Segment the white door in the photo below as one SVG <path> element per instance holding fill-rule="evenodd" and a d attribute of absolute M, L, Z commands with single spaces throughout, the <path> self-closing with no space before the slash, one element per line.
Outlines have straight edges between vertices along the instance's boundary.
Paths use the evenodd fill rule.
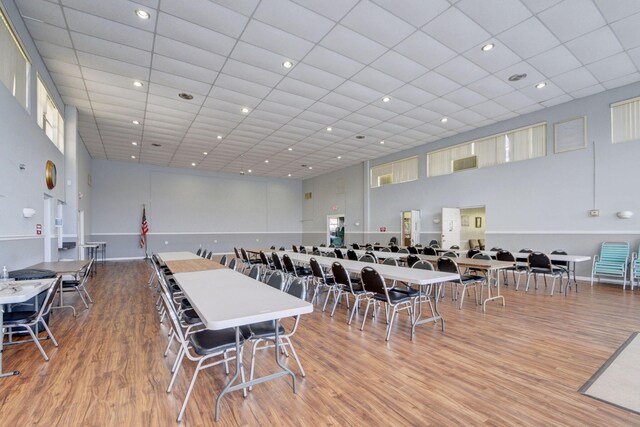
<path fill-rule="evenodd" d="M 78 245 L 85 245 L 84 222 L 84 210 L 78 211 L 77 224 L 77 237 Z M 79 247 L 78 255 L 78 259 L 83 260 L 85 259 L 85 248 Z"/>
<path fill-rule="evenodd" d="M 461 221 L 460 213 L 460 209 L 456 208 L 442 208 L 442 217 L 441 221 L 442 225 L 442 242 L 441 247 L 447 249 L 453 246 L 460 246 L 460 234 L 461 228 L 460 219 Z"/>

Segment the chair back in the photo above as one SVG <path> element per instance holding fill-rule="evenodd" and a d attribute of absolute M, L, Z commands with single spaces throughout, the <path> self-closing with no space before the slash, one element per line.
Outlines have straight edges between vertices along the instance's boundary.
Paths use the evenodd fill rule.
<path fill-rule="evenodd" d="M 307 252 L 305 247 L 301 245 L 299 248 L 299 252 L 304 254 L 308 253 Z"/>
<path fill-rule="evenodd" d="M 225 253 L 221 258 L 219 262 L 221 264 L 225 266 L 226 266 L 227 262 L 227 256 Z"/>
<path fill-rule="evenodd" d="M 492 260 L 491 256 L 489 255 L 478 252 L 470 258 L 474 259 L 491 260 Z"/>
<path fill-rule="evenodd" d="M 335 246 L 332 242 L 331 245 L 330 243 L 328 247 L 331 248 L 335 248 Z"/>
<path fill-rule="evenodd" d="M 533 252 L 529 254 L 528 259 L 529 269 L 547 269 L 551 270 L 551 262 L 548 256 L 541 252 Z"/>
<path fill-rule="evenodd" d="M 433 245 L 438 245 L 438 241 L 436 240 L 431 240 L 428 245 L 428 246 L 433 247 Z"/>
<path fill-rule="evenodd" d="M 258 279 L 260 275 L 260 265 L 258 264 L 254 264 L 251 268 L 248 275 L 250 277 L 253 279 L 258 280 Z"/>
<path fill-rule="evenodd" d="M 436 243 L 429 245 L 429 246 L 436 249 L 440 248 L 439 244 L 437 243 Z"/>
<path fill-rule="evenodd" d="M 276 246 L 274 245 L 273 245 L 269 248 L 272 250 L 276 250 Z"/>
<path fill-rule="evenodd" d="M 204 249 L 200 255 L 202 258 L 206 258 L 207 254 L 207 249 Z"/>
<path fill-rule="evenodd" d="M 371 254 L 366 253 L 366 254 L 361 257 L 360 257 L 359 261 L 362 262 L 372 263 L 376 263 L 376 261 L 375 257 Z"/>
<path fill-rule="evenodd" d="M 250 259 L 245 249 L 244 248 L 240 248 L 241 253 L 242 257 L 242 260 L 248 262 L 250 261 Z"/>
<path fill-rule="evenodd" d="M 296 278 L 290 284 L 286 291 L 289 295 L 294 296 L 302 300 L 306 299 L 307 292 L 305 284 L 302 279 Z"/>
<path fill-rule="evenodd" d="M 354 249 L 348 249 L 347 252 L 347 258 L 350 260 L 357 261 L 358 259 L 358 257 Z"/>
<path fill-rule="evenodd" d="M 626 262 L 629 256 L 629 244 L 624 242 L 604 242 L 601 246 L 600 257 L 599 255 L 600 262 L 606 261 L 607 262 Z"/>
<path fill-rule="evenodd" d="M 481 250 L 485 250 L 485 240 L 483 239 L 478 239 L 479 247 Z"/>
<path fill-rule="evenodd" d="M 411 254 L 407 257 L 406 262 L 408 266 L 408 267 L 412 267 L 416 262 L 420 261 L 419 257 L 416 255 Z"/>
<path fill-rule="evenodd" d="M 234 246 L 234 250 L 236 258 L 241 259 L 241 256 L 237 248 L 235 247 Z"/>
<path fill-rule="evenodd" d="M 294 253 L 298 253 L 299 251 L 296 245 L 292 245 L 292 249 Z"/>
<path fill-rule="evenodd" d="M 319 251 L 319 248 L 316 246 L 312 246 L 312 252 Z"/>
<path fill-rule="evenodd" d="M 396 259 L 392 257 L 388 257 L 387 259 L 386 257 L 382 263 L 384 265 L 388 265 L 397 266 L 398 264 L 398 263 Z"/>
<path fill-rule="evenodd" d="M 497 253 L 496 254 L 496 259 L 500 261 L 502 261 L 515 262 L 516 260 L 513 254 L 510 252 L 506 250 L 499 249 Z"/>
<path fill-rule="evenodd" d="M 453 245 L 449 247 L 451 248 L 449 249 L 453 249 L 457 250 L 461 248 L 457 245 Z"/>
<path fill-rule="evenodd" d="M 413 254 L 418 254 L 418 251 L 416 247 L 414 246 L 409 246 L 408 248 L 407 246 L 408 253 Z"/>
<path fill-rule="evenodd" d="M 553 255 L 568 255 L 568 253 L 566 251 L 562 250 L 554 250 L 550 253 Z M 568 266 L 568 262 L 566 261 L 554 261 L 553 264 L 557 266 Z"/>
<path fill-rule="evenodd" d="M 57 280 L 56 279 L 50 288 L 42 293 L 46 292 L 45 298 L 42 302 L 42 304 L 40 307 L 37 319 L 40 319 L 48 314 L 51 308 L 54 298 L 54 296 L 59 286 L 59 281 L 63 279 L 61 275 Z M 87 273 L 84 280 L 89 276 L 88 273 L 89 270 L 87 268 Z"/>
<path fill-rule="evenodd" d="M 310 266 L 314 277 L 323 281 L 325 281 L 325 276 L 324 271 L 315 258 L 311 258 L 309 261 Z"/>
<path fill-rule="evenodd" d="M 388 247 L 385 247 L 381 248 L 380 252 L 389 252 L 390 254 L 391 250 L 389 247 Z"/>
<path fill-rule="evenodd" d="M 405 254 L 409 254 L 411 252 L 406 248 L 400 248 L 402 249 L 398 249 L 397 253 Z"/>
<path fill-rule="evenodd" d="M 284 284 L 284 279 L 283 275 L 280 271 L 276 271 L 271 275 L 266 283 L 267 285 L 279 290 L 283 290 Z"/>
<path fill-rule="evenodd" d="M 382 276 L 374 269 L 370 267 L 364 267 L 361 271 L 361 276 L 363 287 L 367 292 L 371 292 L 379 294 L 387 295 L 385 282 Z"/>
<path fill-rule="evenodd" d="M 438 258 L 437 263 L 437 267 L 439 271 L 460 274 L 459 269 L 457 264 L 454 259 L 445 255 Z"/>
<path fill-rule="evenodd" d="M 353 242 L 352 247 L 355 250 L 359 250 L 360 248 L 359 244 L 355 243 L 354 244 Z"/>
<path fill-rule="evenodd" d="M 271 269 L 271 264 L 269 261 L 269 259 L 264 252 L 265 251 L 260 251 L 259 256 L 261 261 L 266 267 L 267 268 Z M 274 247 L 273 249 L 275 249 Z"/>
<path fill-rule="evenodd" d="M 283 246 L 282 246 L 278 249 L 281 251 L 285 251 L 287 249 Z"/>
<path fill-rule="evenodd" d="M 316 249 L 312 251 L 312 255 L 319 256 L 321 256 L 322 255 L 319 249 Z"/>
<path fill-rule="evenodd" d="M 322 243 L 318 246 L 322 247 L 326 247 L 326 244 L 324 243 Z"/>
<path fill-rule="evenodd" d="M 202 252 L 202 248 L 200 248 L 196 251 L 196 255 L 199 256 L 200 256 Z"/>
<path fill-rule="evenodd" d="M 212 260 L 213 254 L 213 253 L 211 250 L 207 255 L 206 259 L 211 260 Z"/>
<path fill-rule="evenodd" d="M 328 252 L 323 256 L 334 258 L 336 258 L 336 253 L 334 252 Z"/>
<path fill-rule="evenodd" d="M 337 258 L 340 259 L 344 259 L 344 256 L 341 250 L 337 248 L 335 248 L 334 252 Z"/>
<path fill-rule="evenodd" d="M 228 268 L 235 271 L 237 268 L 237 262 L 238 258 L 232 258 L 230 262 L 229 263 Z"/>
<path fill-rule="evenodd" d="M 337 261 L 333 263 L 331 268 L 334 279 L 335 282 L 346 287 L 351 291 L 353 291 L 350 276 L 342 264 Z"/>
<path fill-rule="evenodd" d="M 413 268 L 427 270 L 434 270 L 434 268 L 433 264 L 428 261 L 424 260 L 419 260 L 419 261 L 415 263 L 410 267 Z"/>
<path fill-rule="evenodd" d="M 519 249 L 519 253 L 533 253 L 534 251 L 532 249 L 528 248 L 524 248 L 520 250 Z"/>
<path fill-rule="evenodd" d="M 427 246 L 423 248 L 423 254 L 426 255 L 436 256 L 437 254 L 436 250 L 433 247 Z"/>
<path fill-rule="evenodd" d="M 389 246 L 390 251 L 394 253 L 400 252 L 399 251 L 399 247 L 396 245 L 393 245 Z"/>
<path fill-rule="evenodd" d="M 280 271 L 284 271 L 284 266 L 283 268 L 282 262 L 279 256 L 276 252 L 272 252 L 272 264 L 274 269 Z"/>
<path fill-rule="evenodd" d="M 297 276 L 297 271 L 292 261 L 289 256 L 286 253 L 282 255 L 282 262 L 284 266 L 284 271 L 295 276 Z"/>
<path fill-rule="evenodd" d="M 467 258 L 473 258 L 474 256 L 475 255 L 480 253 L 480 250 L 476 248 L 471 248 L 467 253 Z"/>
<path fill-rule="evenodd" d="M 458 259 L 458 254 L 456 252 L 448 251 L 449 252 L 445 252 L 442 256 L 456 259 L 457 257 Z"/>
<path fill-rule="evenodd" d="M 493 247 L 489 250 L 494 251 L 500 251 L 503 249 L 500 247 Z"/>
<path fill-rule="evenodd" d="M 397 237 L 394 236 L 390 238 L 389 245 L 397 245 Z"/>

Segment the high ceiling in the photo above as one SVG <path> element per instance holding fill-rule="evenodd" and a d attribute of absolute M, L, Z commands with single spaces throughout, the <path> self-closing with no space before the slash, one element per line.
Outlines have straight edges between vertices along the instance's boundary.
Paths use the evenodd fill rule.
<path fill-rule="evenodd" d="M 93 158 L 120 160 L 161 165 L 238 173 L 242 171 L 264 176 L 306 178 L 482 126 L 640 80 L 640 1 L 636 0 L 253 0 L 140 0 L 136 3 L 123 0 L 14 0 L 66 104 L 79 108 L 79 132 Z M 510 82 L 509 76 L 526 73 L 524 80 Z M 136 9 L 150 13 L 146 21 L 136 15 Z M 194 95 L 192 100 L 179 99 L 180 92 Z M 496 46 L 487 52 L 480 49 L 489 42 Z M 293 63 L 291 69 L 283 66 L 285 60 Z"/>

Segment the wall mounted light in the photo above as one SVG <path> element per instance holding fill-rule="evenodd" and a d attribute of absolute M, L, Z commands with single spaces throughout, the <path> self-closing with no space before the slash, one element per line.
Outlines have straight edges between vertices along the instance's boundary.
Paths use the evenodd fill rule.
<path fill-rule="evenodd" d="M 24 218 L 30 218 L 34 216 L 36 212 L 35 209 L 31 208 L 23 208 L 23 214 Z"/>
<path fill-rule="evenodd" d="M 437 216 L 433 218 L 433 221 L 435 224 L 439 224 L 441 221 L 440 217 Z"/>
<path fill-rule="evenodd" d="M 627 211 L 629 210 L 625 211 L 620 211 L 616 214 L 618 218 L 623 219 L 630 219 L 635 214 L 631 211 Z"/>
<path fill-rule="evenodd" d="M 359 225 L 360 227 L 360 222 L 356 221 L 354 224 L 354 226 L 358 227 Z"/>

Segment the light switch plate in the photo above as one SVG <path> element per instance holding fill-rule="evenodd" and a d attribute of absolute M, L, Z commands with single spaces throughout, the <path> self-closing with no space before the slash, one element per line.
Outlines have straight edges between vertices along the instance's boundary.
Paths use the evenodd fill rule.
<path fill-rule="evenodd" d="M 600 214 L 599 210 L 595 209 L 594 210 L 590 210 L 588 211 L 588 215 L 591 217 L 599 217 L 600 215 Z"/>

